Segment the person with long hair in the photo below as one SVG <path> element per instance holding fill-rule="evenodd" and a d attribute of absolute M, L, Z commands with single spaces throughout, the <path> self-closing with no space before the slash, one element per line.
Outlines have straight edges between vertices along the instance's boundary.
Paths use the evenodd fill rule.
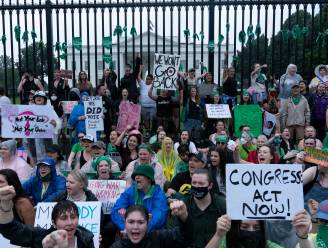
<path fill-rule="evenodd" d="M 77 87 L 80 91 L 81 93 L 83 92 L 87 92 L 91 97 L 93 94 L 93 87 L 90 81 L 89 81 L 87 73 L 85 71 L 81 71 L 78 75 L 78 80 Z"/>
<path fill-rule="evenodd" d="M 203 112 L 203 108 L 200 103 L 200 98 L 196 87 L 191 87 L 189 92 L 189 96 L 186 102 L 185 107 L 185 113 L 184 128 L 190 132 L 194 129 L 198 129 L 201 127 L 202 123 Z"/>
<path fill-rule="evenodd" d="M 23 74 L 20 82 L 17 89 L 17 92 L 22 94 L 22 104 L 28 104 L 29 100 L 29 94 L 32 90 L 35 91 L 39 91 L 39 90 L 43 91 L 45 89 L 44 88 L 39 79 L 35 78 L 34 75 L 33 71 L 31 69 L 27 69 Z"/>
<path fill-rule="evenodd" d="M 187 145 L 189 148 L 189 152 L 192 153 L 198 153 L 198 151 L 196 147 L 195 143 L 190 140 L 190 136 L 188 130 L 182 130 L 178 142 L 174 143 L 174 149 L 177 153 L 178 151 L 178 147 L 183 144 Z"/>
<path fill-rule="evenodd" d="M 259 63 L 255 63 L 252 67 L 251 78 L 251 86 L 253 89 L 253 101 L 255 104 L 263 102 L 264 99 L 266 99 L 266 91 L 267 91 L 266 87 L 266 83 L 267 79 L 265 75 L 261 70 L 268 67 L 267 64 L 260 65 Z"/>
<path fill-rule="evenodd" d="M 177 161 L 181 160 L 180 159 L 178 155 L 174 150 L 173 146 L 173 142 L 171 138 L 167 137 L 165 137 L 163 142 L 162 144 L 162 148 L 157 154 L 157 158 L 159 162 L 163 167 L 164 173 L 165 176 L 167 181 L 171 181 L 174 175 L 174 167 Z"/>
<path fill-rule="evenodd" d="M 103 84 L 107 86 L 105 87 L 109 90 L 111 98 L 115 103 L 118 99 L 119 98 L 118 89 L 116 85 L 117 76 L 115 72 L 112 68 L 105 68 L 103 75 L 103 77 L 101 80 L 101 84 Z"/>
<path fill-rule="evenodd" d="M 13 186 L 15 190 L 16 194 L 13 200 L 14 207 L 13 208 L 14 216 L 15 220 L 16 220 L 25 224 L 29 224 L 32 225 L 34 224 L 35 216 L 35 211 L 32 203 L 30 199 L 26 193 L 25 192 L 21 184 L 17 174 L 14 170 L 10 169 L 4 169 L 0 170 L 0 188 L 2 188 L 6 186 Z"/>
<path fill-rule="evenodd" d="M 83 150 L 78 152 L 77 151 L 76 158 L 75 167 L 73 168 L 72 166 L 72 169 L 81 169 L 87 162 L 92 160 L 92 153 L 91 155 L 92 148 L 92 144 L 94 141 L 94 137 L 91 135 L 86 135 L 82 138 L 81 143 Z"/>
<path fill-rule="evenodd" d="M 236 79 L 236 74 L 235 69 L 234 67 L 224 68 L 223 78 L 223 82 L 222 93 L 223 93 L 222 100 L 224 104 L 229 104 L 230 109 L 237 104 L 237 97 L 238 93 L 237 89 L 238 83 Z"/>

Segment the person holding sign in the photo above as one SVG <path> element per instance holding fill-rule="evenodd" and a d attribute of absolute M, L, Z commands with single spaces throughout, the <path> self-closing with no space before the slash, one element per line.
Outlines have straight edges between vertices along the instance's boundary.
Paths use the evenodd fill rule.
<path fill-rule="evenodd" d="M 282 248 L 277 244 L 272 242 L 266 238 L 266 233 L 265 228 L 264 221 L 260 220 L 230 220 L 229 215 L 224 215 L 217 219 L 217 223 L 216 232 L 213 237 L 210 241 L 205 248 L 234 248 L 238 247 L 249 248 Z M 296 214 L 293 220 L 293 225 L 296 230 L 297 235 L 300 237 L 300 240 L 304 239 L 307 235 L 309 228 L 311 222 L 309 217 L 305 210 L 303 210 Z"/>
<path fill-rule="evenodd" d="M 45 229 L 38 227 L 33 227 L 14 220 L 13 205 L 13 199 L 16 193 L 13 186 L 7 186 L 0 189 L 0 233 L 6 238 L 10 240 L 12 244 L 25 247 L 42 248 L 52 248 L 62 244 L 58 247 L 94 248 L 93 234 L 85 228 L 78 226 L 79 214 L 77 206 L 72 201 L 61 201 L 54 206 L 51 216 L 53 226 L 49 229 Z M 58 234 L 57 230 L 61 230 L 62 238 L 54 238 L 54 235 Z"/>
<path fill-rule="evenodd" d="M 133 171 L 132 178 L 136 183 L 131 186 L 125 191 L 121 195 L 115 204 L 112 209 L 112 219 L 113 223 L 117 226 L 120 231 L 126 231 L 126 226 L 124 222 L 124 214 L 129 206 L 140 205 L 145 206 L 152 216 L 148 226 L 148 230 L 156 230 L 164 228 L 166 223 L 167 213 L 167 202 L 166 197 L 163 191 L 160 186 L 155 184 L 154 173 L 154 169 L 149 165 L 140 165 Z"/>

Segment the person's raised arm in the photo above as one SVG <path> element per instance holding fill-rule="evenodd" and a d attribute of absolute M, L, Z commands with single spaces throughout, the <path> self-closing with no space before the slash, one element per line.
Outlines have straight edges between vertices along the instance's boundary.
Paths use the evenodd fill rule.
<path fill-rule="evenodd" d="M 16 194 L 14 187 L 9 185 L 1 188 L 0 189 L 0 224 L 6 224 L 11 222 L 14 220 L 13 207 L 14 207 L 13 200 Z"/>
<path fill-rule="evenodd" d="M 121 146 L 121 144 L 123 140 L 124 137 L 132 127 L 129 125 L 127 125 L 126 129 L 123 131 L 117 139 L 115 143 L 115 146 Z"/>
<path fill-rule="evenodd" d="M 34 81 L 34 82 L 37 86 L 39 89 L 39 90 L 44 91 L 44 88 L 39 79 L 35 78 Z"/>
<path fill-rule="evenodd" d="M 159 96 L 153 95 L 153 84 L 152 84 L 148 92 L 148 95 L 152 100 L 157 101 L 158 97 Z"/>
<path fill-rule="evenodd" d="M 263 68 L 267 68 L 267 64 L 264 64 L 254 69 L 251 73 L 251 77 L 254 77 L 257 72 Z"/>
<path fill-rule="evenodd" d="M 143 66 L 141 63 L 137 76 L 137 81 L 140 86 L 140 83 L 142 79 L 142 72 Z"/>
<path fill-rule="evenodd" d="M 304 208 L 303 210 L 302 210 L 296 214 L 292 221 L 293 227 L 294 227 L 296 231 L 296 235 L 299 239 L 299 247 L 302 248 L 311 248 L 311 245 L 309 240 L 308 239 L 308 233 L 310 232 L 311 228 L 311 219 L 309 215 Z"/>
<path fill-rule="evenodd" d="M 24 73 L 18 86 L 17 91 L 19 93 L 21 93 L 23 89 L 23 85 L 24 85 L 26 81 L 26 80 L 25 76 L 26 77 L 25 73 Z"/>
<path fill-rule="evenodd" d="M 231 226 L 231 221 L 228 215 L 224 215 L 219 218 L 218 219 L 216 223 L 217 224 L 216 231 L 212 238 L 206 246 L 205 248 L 218 248 L 227 232 L 230 230 Z"/>
<path fill-rule="evenodd" d="M 302 173 L 303 180 L 303 184 L 306 185 L 314 180 L 316 174 L 318 169 L 317 166 L 312 166 L 314 167 L 311 167 L 306 170 Z"/>

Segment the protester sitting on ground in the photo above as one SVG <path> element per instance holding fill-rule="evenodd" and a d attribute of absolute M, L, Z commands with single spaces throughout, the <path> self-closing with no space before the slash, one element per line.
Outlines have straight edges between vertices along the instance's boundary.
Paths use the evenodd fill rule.
<path fill-rule="evenodd" d="M 84 149 L 83 144 L 82 146 L 83 140 L 83 139 L 85 135 L 84 133 L 79 133 L 78 136 L 78 140 L 79 142 L 74 144 L 71 149 L 71 151 L 68 158 L 68 164 L 69 168 L 73 169 L 72 165 L 77 153 L 80 152 L 82 152 Z"/>
<path fill-rule="evenodd" d="M 247 160 L 249 153 L 253 151 L 256 151 L 256 145 L 252 143 L 253 139 L 253 135 L 247 132 L 243 132 L 241 135 L 240 141 L 239 152 L 240 158 L 243 160 Z"/>
<path fill-rule="evenodd" d="M 18 176 L 14 170 L 10 169 L 1 169 L 0 172 L 0 188 L 2 188 L 8 186 L 13 186 L 15 191 L 15 197 L 11 200 L 13 201 L 13 205 L 14 219 L 19 222 L 26 224 L 32 225 L 34 224 L 35 216 L 35 211 L 32 203 L 31 200 L 24 191 L 20 182 Z"/>
<path fill-rule="evenodd" d="M 84 149 L 76 154 L 76 159 L 74 169 L 81 169 L 88 161 L 92 161 L 92 153 L 91 155 L 93 140 L 94 142 L 94 137 L 91 135 L 85 135 L 81 140 L 81 145 Z"/>
<path fill-rule="evenodd" d="M 148 212 L 147 208 L 138 205 L 129 207 L 126 211 L 124 215 L 126 236 L 119 240 L 114 243 L 110 248 L 146 247 L 160 248 L 175 247 L 186 247 L 188 238 L 186 232 L 186 228 L 189 223 L 186 220 L 186 209 L 185 204 L 181 201 L 175 201 L 170 204 L 170 209 L 172 210 L 172 214 L 178 217 L 180 221 L 180 228 L 158 230 L 149 232 L 152 218 L 150 212 Z"/>
<path fill-rule="evenodd" d="M 111 180 L 120 179 L 118 174 L 112 170 L 112 160 L 107 156 L 99 156 L 92 164 L 93 168 L 96 173 L 96 175 L 95 179 L 102 180 Z"/>
<path fill-rule="evenodd" d="M 189 148 L 189 152 L 192 153 L 198 153 L 198 151 L 196 147 L 195 143 L 190 140 L 190 136 L 188 131 L 186 130 L 182 130 L 180 136 L 179 141 L 175 143 L 174 144 L 174 151 L 177 152 L 178 152 L 178 147 L 183 144 L 186 144 Z"/>
<path fill-rule="evenodd" d="M 222 120 L 218 120 L 216 123 L 216 132 L 210 135 L 209 137 L 210 141 L 214 144 L 216 143 L 215 141 L 216 137 L 223 135 L 227 134 L 226 133 L 226 130 L 224 121 Z"/>
<path fill-rule="evenodd" d="M 217 147 L 212 147 L 209 152 L 209 156 L 210 158 L 208 163 L 207 164 L 208 169 L 209 167 L 210 174 L 212 177 L 213 186 L 212 191 L 213 193 L 226 195 L 226 178 L 225 174 L 227 159 L 226 153 L 223 152 L 225 151 Z"/>
<path fill-rule="evenodd" d="M 7 186 L 0 189 L 0 201 L 1 206 L 0 211 L 0 232 L 5 238 L 10 240 L 11 244 L 25 247 L 42 248 L 51 248 L 58 247 L 59 243 L 63 247 L 94 248 L 93 233 L 78 225 L 79 217 L 79 212 L 77 206 L 72 201 L 62 201 L 56 204 L 53 209 L 51 215 L 51 219 L 53 224 L 50 229 L 46 229 L 23 224 L 14 219 L 13 206 L 13 200 L 15 196 L 15 190 L 13 186 Z M 57 235 L 64 237 L 66 237 L 57 241 Z"/>
<path fill-rule="evenodd" d="M 176 162 L 176 163 L 174 166 L 174 178 L 177 174 L 189 171 L 188 163 L 189 159 L 189 154 L 190 154 L 188 145 L 184 144 L 181 145 L 177 148 L 179 149 L 177 149 L 180 160 Z"/>
<path fill-rule="evenodd" d="M 201 152 L 200 152 L 196 154 L 191 153 L 190 155 L 189 153 L 189 160 L 188 164 L 189 170 L 185 172 L 180 173 L 175 176 L 171 182 L 169 188 L 165 194 L 169 197 L 179 197 L 179 194 L 186 194 L 190 193 L 191 183 L 191 178 L 193 174 L 196 169 L 204 168 L 206 167 L 207 159 L 206 155 Z"/>
<path fill-rule="evenodd" d="M 75 202 L 83 201 L 98 201 L 98 200 L 94 194 L 87 188 L 88 186 L 88 179 L 86 175 L 80 170 L 79 169 L 75 169 L 69 173 L 66 179 L 67 180 L 66 185 L 66 190 L 59 195 L 53 200 L 57 202 L 59 201 L 68 200 Z"/>
<path fill-rule="evenodd" d="M 189 238 L 190 247 L 204 247 L 209 242 L 216 230 L 216 224 L 215 220 L 226 213 L 226 204 L 224 196 L 215 194 L 211 192 L 213 186 L 212 182 L 212 178 L 207 169 L 196 169 L 192 175 L 190 195 L 186 196 L 184 199 L 187 209 L 187 216 L 186 221 L 188 225 L 186 232 L 187 232 Z"/>
<path fill-rule="evenodd" d="M 252 104 L 252 100 L 250 92 L 246 89 L 243 89 L 242 94 L 241 100 L 240 101 L 240 105 L 247 105 Z"/>
<path fill-rule="evenodd" d="M 165 177 L 167 181 L 171 181 L 173 177 L 174 173 L 174 166 L 180 159 L 177 153 L 177 152 L 174 151 L 173 146 L 173 142 L 171 138 L 167 137 L 165 137 L 163 142 L 162 144 L 162 148 L 156 155 L 159 162 L 162 165 L 164 172 Z"/>
<path fill-rule="evenodd" d="M 281 248 L 278 244 L 271 242 L 266 236 L 266 231 L 264 221 L 260 220 L 230 220 L 229 215 L 224 215 L 217 219 L 216 228 L 216 232 L 211 241 L 207 244 L 205 248 L 233 248 L 237 247 L 252 248 Z M 310 226 L 311 222 L 308 215 L 304 209 L 295 215 L 293 219 L 293 226 L 296 230 L 297 236 L 301 237 L 300 238 L 300 242 L 303 242 L 303 237 L 306 237 Z"/>
<path fill-rule="evenodd" d="M 55 167 L 56 163 L 51 157 L 45 157 L 37 163 L 36 175 L 31 177 L 27 181 L 23 183 L 23 188 L 27 194 L 33 201 L 34 205 L 36 205 L 40 202 L 51 202 L 59 196 L 65 189 L 66 181 L 64 177 L 57 175 Z"/>
<path fill-rule="evenodd" d="M 55 160 L 56 164 L 56 170 L 58 175 L 64 175 L 65 177 L 64 173 L 72 169 L 68 166 L 68 164 L 64 159 L 59 146 L 54 144 L 46 148 L 47 155 Z"/>
<path fill-rule="evenodd" d="M 150 143 L 151 145 L 155 143 L 156 142 L 158 142 L 158 133 L 162 131 L 164 131 L 164 127 L 162 125 L 158 125 L 157 127 L 156 134 L 151 137 L 150 137 L 149 141 L 149 145 Z"/>
<path fill-rule="evenodd" d="M 119 136 L 119 133 L 115 130 L 110 131 L 109 142 L 107 146 L 107 154 L 116 162 L 117 162 L 120 168 L 122 167 L 122 158 L 118 150 L 118 148 L 116 145 L 117 140 Z"/>
<path fill-rule="evenodd" d="M 290 139 L 290 133 L 288 128 L 284 128 L 280 136 L 281 137 L 281 141 L 280 146 L 284 151 L 285 154 L 287 154 L 289 150 L 290 151 L 295 149 L 295 147 L 293 143 Z"/>
<path fill-rule="evenodd" d="M 328 66 L 326 65 L 321 64 L 317 66 L 316 67 L 314 71 L 314 72 L 316 76 L 311 80 L 309 87 L 311 92 L 314 92 L 319 84 L 323 83 L 327 83 L 328 81 Z"/>
<path fill-rule="evenodd" d="M 304 130 L 304 138 L 309 138 L 307 137 L 315 138 L 315 145 L 316 149 L 322 149 L 323 147 L 323 145 L 319 138 L 318 140 L 316 137 L 316 129 L 312 126 L 306 126 Z M 298 149 L 300 150 L 304 150 L 304 139 L 301 139 L 298 145 Z"/>
<path fill-rule="evenodd" d="M 24 181 L 30 178 L 30 177 L 32 173 L 32 168 L 28 165 L 26 161 L 16 155 L 17 148 L 17 144 L 15 140 L 6 140 L 8 141 L 1 142 L 0 145 L 0 158 L 1 156 L 0 165 L 0 169 L 11 169 L 15 171 L 16 171 L 20 181 Z"/>
<path fill-rule="evenodd" d="M 112 209 L 112 221 L 118 228 L 121 231 L 125 230 L 126 228 L 124 221 L 124 216 L 127 208 L 131 206 L 138 205 L 145 206 L 151 215 L 152 216 L 149 223 L 148 228 L 149 231 L 154 230 L 161 229 L 165 227 L 167 215 L 168 208 L 167 207 L 167 201 L 164 193 L 160 186 L 155 184 L 154 173 L 154 169 L 149 165 L 139 165 L 135 170 L 132 175 L 132 179 L 136 181 L 136 183 L 132 185 L 121 194 L 119 198 L 114 205 Z"/>
<path fill-rule="evenodd" d="M 166 180 L 164 174 L 163 168 L 161 164 L 156 160 L 156 157 L 149 145 L 145 144 L 141 144 L 138 148 L 138 159 L 134 160 L 135 161 L 130 162 L 126 169 L 125 173 L 125 178 L 127 183 L 127 187 L 131 186 L 132 180 L 131 176 L 132 176 L 134 170 L 139 166 L 143 164 L 149 164 L 154 169 L 155 175 L 155 183 L 161 187 L 163 189 L 165 181 Z"/>
<path fill-rule="evenodd" d="M 163 141 L 166 136 L 166 132 L 164 130 L 160 130 L 160 132 L 159 130 L 156 136 L 156 141 L 152 143 L 150 141 L 149 144 L 151 144 L 152 150 L 156 153 L 160 150 L 161 150 L 162 145 Z"/>
<path fill-rule="evenodd" d="M 249 152 L 248 154 L 247 161 L 253 163 L 257 163 L 258 161 L 257 162 L 257 157 L 258 149 L 264 145 L 267 144 L 268 140 L 266 136 L 264 135 L 259 135 L 257 138 L 257 140 L 256 145 L 257 149 Z"/>

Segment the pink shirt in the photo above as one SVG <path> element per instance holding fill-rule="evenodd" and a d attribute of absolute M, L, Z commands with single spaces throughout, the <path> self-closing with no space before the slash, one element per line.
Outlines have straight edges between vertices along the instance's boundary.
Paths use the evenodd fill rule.
<path fill-rule="evenodd" d="M 20 180 L 20 181 L 24 181 L 30 178 L 32 172 L 32 168 L 26 163 L 26 161 L 19 157 L 15 156 L 15 158 L 10 161 L 5 163 L 1 160 L 0 161 L 0 169 L 10 169 L 14 170 L 17 174 Z"/>

